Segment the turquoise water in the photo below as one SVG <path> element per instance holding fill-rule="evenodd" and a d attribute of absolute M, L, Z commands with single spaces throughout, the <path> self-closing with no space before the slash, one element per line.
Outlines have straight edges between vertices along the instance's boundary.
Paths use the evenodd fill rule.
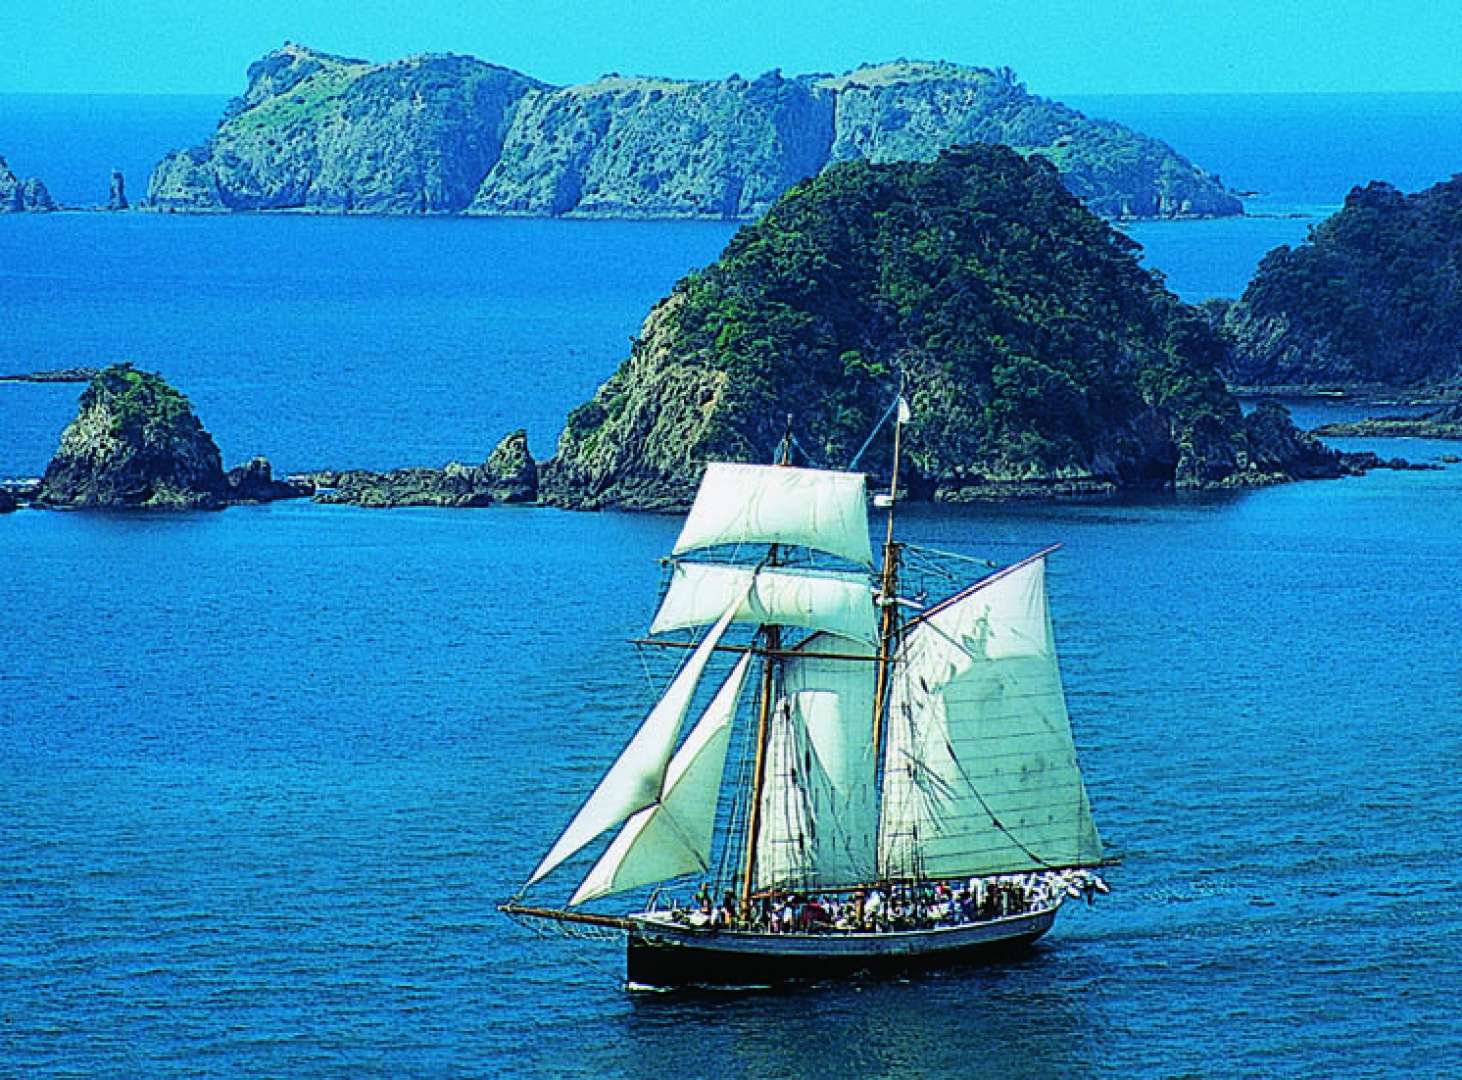
<path fill-rule="evenodd" d="M 0 1075 L 224 1075 L 1000 1075 L 1440 1076 L 1462 1053 L 1453 1000 L 1462 936 L 1459 884 L 1462 470 L 1455 466 L 1219 496 L 908 512 L 908 538 L 1002 562 L 1060 540 L 1049 583 L 1074 722 L 1098 823 L 1125 861 L 1096 910 L 1070 910 L 1029 959 L 968 974 L 737 997 L 626 995 L 615 946 L 538 939 L 492 911 L 534 865 L 652 697 L 629 638 L 645 629 L 675 519 L 530 509 L 372 512 L 295 503 L 174 517 L 20 511 L 0 523 Z M 0 221 L 4 369 L 135 359 L 180 383 L 232 460 L 263 451 L 284 467 L 478 459 L 507 428 L 526 424 L 544 453 L 566 411 L 610 371 L 647 308 L 684 270 L 713 258 L 728 226 L 65 215 Z M 1149 257 L 1186 296 L 1237 291 L 1266 245 L 1303 236 L 1303 219 L 1139 226 Z M 0 384 L 0 476 L 42 469 L 80 388 Z M 1343 444 L 1427 460 L 1458 447 L 1411 440 Z"/>

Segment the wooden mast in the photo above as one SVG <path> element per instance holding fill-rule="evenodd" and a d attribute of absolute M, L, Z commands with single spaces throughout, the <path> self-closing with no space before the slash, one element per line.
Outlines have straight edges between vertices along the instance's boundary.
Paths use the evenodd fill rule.
<path fill-rule="evenodd" d="M 884 544 L 880 594 L 881 613 L 872 738 L 875 780 L 880 759 L 890 670 L 892 641 L 897 629 L 897 607 L 895 603 L 900 547 L 894 540 L 894 518 L 898 489 L 898 478 L 901 448 L 901 433 L 906 409 L 901 388 L 896 410 L 892 473 L 888 498 L 886 539 Z"/>
<path fill-rule="evenodd" d="M 774 624 L 763 627 L 766 637 L 759 700 L 759 710 L 755 760 L 742 881 L 740 904 L 743 917 L 750 918 L 750 910 L 766 763 L 766 752 L 775 684 L 776 653 L 781 651 L 781 629 Z M 789 466 L 792 435 L 792 418 L 789 413 L 777 465 Z M 778 545 L 772 544 L 769 549 L 766 566 L 778 566 Z"/>

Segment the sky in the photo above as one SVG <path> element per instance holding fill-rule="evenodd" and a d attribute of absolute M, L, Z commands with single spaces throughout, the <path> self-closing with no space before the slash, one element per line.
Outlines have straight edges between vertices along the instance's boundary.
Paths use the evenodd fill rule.
<path fill-rule="evenodd" d="M 328 51 L 382 61 L 427 51 L 467 53 L 560 84 L 583 82 L 610 71 L 690 78 L 845 70 L 863 62 L 907 56 L 1014 69 L 1033 91 L 1045 94 L 1462 91 L 1462 8 L 1452 0 L 1267 0 L 1119 0 L 1083 3 L 1066 0 L 844 0 L 840 2 L 661 0 L 557 0 L 553 3 L 489 0 L 52 0 L 41 4 L 10 1 L 0 23 L 0 92 L 238 94 L 247 64 L 289 39 Z"/>

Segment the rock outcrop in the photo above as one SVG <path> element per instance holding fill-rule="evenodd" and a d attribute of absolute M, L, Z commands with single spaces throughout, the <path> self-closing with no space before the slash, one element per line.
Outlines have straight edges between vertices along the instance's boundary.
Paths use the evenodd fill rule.
<path fill-rule="evenodd" d="M 481 465 L 471 466 L 453 462 L 442 468 L 405 468 L 386 472 L 352 471 L 323 471 L 305 474 L 301 479 L 315 488 L 315 502 L 377 508 L 416 506 L 458 507 L 480 507 L 501 503 L 535 502 L 538 495 L 537 465 L 529 453 L 525 431 L 517 430 L 504 438 Z"/>
<path fill-rule="evenodd" d="M 911 495 L 944 500 L 1104 493 L 1135 487 L 1212 488 L 1342 472 L 1339 459 L 1300 434 L 1276 406 L 1246 421 L 1215 369 L 1225 347 L 1201 313 L 1176 299 L 1135 258 L 1136 247 L 1065 192 L 1052 166 L 1002 147 L 972 146 L 946 152 L 932 163 L 846 163 L 792 188 L 759 223 L 742 228 L 715 265 L 684 278 L 651 312 L 628 358 L 592 399 L 570 414 L 555 457 L 543 470 L 544 500 L 570 507 L 667 508 L 687 501 L 707 459 L 771 461 L 790 415 L 800 457 L 817 464 L 846 466 L 884 414 L 901 375 L 914 414 L 905 458 Z M 876 472 L 888 458 L 886 426 L 859 466 Z"/>
<path fill-rule="evenodd" d="M 1100 212 L 1121 218 L 1242 214 L 1241 203 L 1218 181 L 1157 140 L 1031 94 L 1009 73 L 942 63 L 906 62 L 867 66 L 840 76 L 783 77 L 779 72 L 707 82 L 609 76 L 583 86 L 553 87 L 519 73 L 461 56 L 420 56 L 380 66 L 289 44 L 250 66 L 247 92 L 231 104 L 214 136 L 203 146 L 172 153 L 154 170 L 148 202 L 161 209 L 309 209 L 331 212 L 468 212 L 494 215 L 743 218 L 759 216 L 791 184 L 841 160 L 927 160 L 957 142 L 1001 142 L 1054 162 L 1071 188 Z"/>
<path fill-rule="evenodd" d="M 1223 327 L 1235 344 L 1226 374 L 1232 383 L 1249 387 L 1422 388 L 1462 384 L 1462 180 L 1461 176 L 1416 194 L 1404 195 L 1389 184 L 1375 183 L 1351 191 L 1342 210 L 1314 228 L 1308 240 L 1296 248 L 1278 247 L 1264 258 L 1242 297 L 1223 314 Z"/>
<path fill-rule="evenodd" d="M 274 485 L 267 460 L 256 459 L 243 469 L 225 475 L 217 445 L 193 412 L 188 400 L 156 374 L 136 370 L 128 363 L 101 370 L 82 394 L 78 415 L 63 432 L 58 451 L 49 464 L 34 502 L 42 507 L 65 508 L 216 509 L 233 502 L 297 496 L 306 493 L 290 485 Z"/>
<path fill-rule="evenodd" d="M 0 213 L 25 212 L 47 212 L 57 208 L 45 185 L 37 178 L 20 179 L 11 170 L 4 158 L 0 156 Z"/>
<path fill-rule="evenodd" d="M 1381 417 L 1346 423 L 1330 423 L 1316 428 L 1313 434 L 1328 437 L 1384 437 L 1462 440 L 1462 403 L 1458 403 L 1415 417 Z"/>
<path fill-rule="evenodd" d="M 123 211 L 129 209 L 130 205 L 125 189 L 125 179 L 123 174 L 120 170 L 114 169 L 111 174 L 107 209 L 111 211 Z"/>

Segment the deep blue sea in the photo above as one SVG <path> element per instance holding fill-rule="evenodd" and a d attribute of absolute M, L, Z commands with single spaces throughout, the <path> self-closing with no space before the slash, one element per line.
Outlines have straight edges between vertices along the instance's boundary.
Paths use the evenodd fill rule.
<path fill-rule="evenodd" d="M 539 939 L 493 911 L 533 867 L 652 697 L 629 638 L 645 629 L 676 520 L 530 509 L 374 512 L 296 502 L 192 515 L 14 513 L 0 525 L 0 1076 L 1179 1076 L 1444 1076 L 1462 1056 L 1457 1013 L 1462 877 L 1462 466 L 1215 496 L 907 512 L 907 538 L 1002 562 L 1060 540 L 1049 581 L 1077 738 L 1099 826 L 1125 859 L 1096 910 L 1070 910 L 1029 959 L 973 972 L 743 996 L 628 995 L 614 945 Z M 478 461 L 504 431 L 526 425 L 538 453 L 550 453 L 564 414 L 609 374 L 650 305 L 686 270 L 715 258 L 729 225 L 68 214 L 0 219 L 0 370 L 135 360 L 181 385 L 232 463 L 260 451 L 282 468 Z M 1184 296 L 1236 295 L 1267 248 L 1293 242 L 1354 183 L 1384 177 L 1414 189 L 1457 169 L 1462 96 L 1083 99 L 1076 103 L 1160 134 L 1255 197 L 1253 220 L 1135 226 L 1148 258 Z M 0 153 L 71 202 L 99 199 L 115 163 L 139 191 L 150 159 L 206 135 L 219 102 L 0 97 Z M 43 469 L 80 388 L 0 383 L 0 477 Z M 1459 451 L 1456 443 L 1344 443 L 1424 460 Z M 1314 403 L 1297 413 L 1308 424 L 1356 409 Z"/>

